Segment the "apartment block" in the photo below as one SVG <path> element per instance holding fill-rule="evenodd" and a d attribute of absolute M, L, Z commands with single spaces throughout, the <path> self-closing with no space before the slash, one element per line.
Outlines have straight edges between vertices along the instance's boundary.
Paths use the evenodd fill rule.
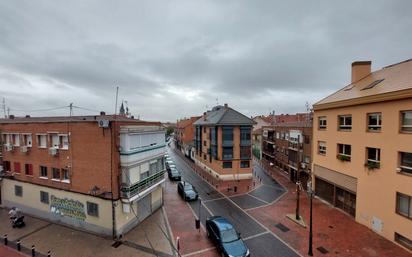
<path fill-rule="evenodd" d="M 165 133 L 158 122 L 147 122 L 120 116 L 102 114 L 95 116 L 44 117 L 28 117 L 20 118 L 11 116 L 7 119 L 0 119 L 0 126 L 3 156 L 0 189 L 0 204 L 4 207 L 16 206 L 25 213 L 99 234 L 116 237 L 128 231 L 162 205 L 163 201 L 162 185 L 164 180 Z"/>
<path fill-rule="evenodd" d="M 195 129 L 195 137 L 196 163 L 203 168 L 212 183 L 220 190 L 246 191 L 250 187 L 252 180 L 251 132 L 254 122 L 246 116 L 236 111 L 226 104 L 223 106 L 216 106 L 211 110 L 206 112 L 194 123 Z"/>
<path fill-rule="evenodd" d="M 313 153 L 313 177 L 317 195 L 334 206 L 354 217 L 356 221 L 368 227 L 377 233 L 403 246 L 412 251 L 412 67 L 412 59 L 403 62 L 391 65 L 371 73 L 371 61 L 352 62 L 352 79 L 350 84 L 318 102 L 314 106 Z"/>
<path fill-rule="evenodd" d="M 306 188 L 307 182 L 311 172 L 312 152 L 312 118 L 310 113 L 307 113 L 304 118 L 301 114 L 293 115 L 283 115 L 289 119 L 287 121 L 283 120 L 275 123 L 274 125 L 262 127 L 262 161 L 269 167 L 274 167 L 287 175 L 292 182 L 300 181 L 303 187 Z"/>
<path fill-rule="evenodd" d="M 198 120 L 201 116 L 194 116 L 194 117 L 182 119 L 177 121 L 176 126 L 175 133 L 175 137 L 174 135 L 176 147 L 179 150 L 188 157 L 190 158 L 194 158 L 195 153 L 194 146 L 194 128 L 193 123 Z"/>

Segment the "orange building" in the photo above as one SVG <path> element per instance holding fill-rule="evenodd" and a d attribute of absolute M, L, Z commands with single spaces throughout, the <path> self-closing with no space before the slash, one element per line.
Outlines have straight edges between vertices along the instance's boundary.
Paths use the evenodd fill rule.
<path fill-rule="evenodd" d="M 162 184 L 164 177 L 165 133 L 158 122 L 146 122 L 120 116 L 102 114 L 95 116 L 46 117 L 30 117 L 20 118 L 11 116 L 7 119 L 0 119 L 0 126 L 3 156 L 0 189 L 0 205 L 6 207 L 16 206 L 26 213 L 94 232 L 99 234 L 117 236 L 126 232 L 162 205 Z M 137 218 L 133 212 L 136 208 Z"/>
<path fill-rule="evenodd" d="M 371 62 L 352 62 L 352 80 L 349 85 L 316 103 L 314 107 L 313 152 L 313 177 L 317 195 L 336 207 L 353 216 L 357 221 L 390 240 L 394 241 L 412 251 L 412 90 L 412 59 L 389 66 L 371 73 Z"/>
<path fill-rule="evenodd" d="M 251 119 L 229 107 L 226 103 L 224 106 L 215 106 L 212 110 L 207 112 L 194 123 L 195 129 L 195 137 L 196 163 L 203 168 L 211 179 L 213 184 L 221 190 L 247 190 L 250 185 L 252 178 L 251 143 L 251 139 L 252 127 L 254 123 Z"/>
<path fill-rule="evenodd" d="M 174 135 L 176 142 L 176 148 L 186 155 L 186 156 L 191 157 L 192 155 L 192 150 L 194 146 L 193 142 L 194 138 L 194 128 L 193 123 L 201 117 L 199 116 L 195 116 L 190 118 L 178 120 L 176 124 L 175 135 Z"/>

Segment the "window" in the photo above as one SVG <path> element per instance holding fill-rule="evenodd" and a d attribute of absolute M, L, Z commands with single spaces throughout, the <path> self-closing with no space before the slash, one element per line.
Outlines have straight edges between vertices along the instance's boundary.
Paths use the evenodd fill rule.
<path fill-rule="evenodd" d="M 203 141 L 203 145 L 206 146 L 207 142 L 205 141 Z"/>
<path fill-rule="evenodd" d="M 306 135 L 303 135 L 304 139 L 304 143 L 306 144 L 310 144 L 310 136 Z"/>
<path fill-rule="evenodd" d="M 204 160 L 207 160 L 207 154 L 204 154 L 203 156 Z"/>
<path fill-rule="evenodd" d="M 67 150 L 69 148 L 69 144 L 68 135 L 59 135 L 59 140 L 60 148 L 63 149 Z"/>
<path fill-rule="evenodd" d="M 38 133 L 37 138 L 38 149 L 39 148 L 47 148 L 47 135 L 43 134 L 45 135 L 39 135 Z"/>
<path fill-rule="evenodd" d="M 11 165 L 10 161 L 3 161 L 3 167 L 5 171 L 11 171 Z"/>
<path fill-rule="evenodd" d="M 327 121 L 326 116 L 321 116 L 323 117 L 319 117 L 319 129 L 326 129 L 327 127 Z"/>
<path fill-rule="evenodd" d="M 250 166 L 250 162 L 248 161 L 241 161 L 240 166 L 242 168 L 249 168 Z"/>
<path fill-rule="evenodd" d="M 376 148 L 366 148 L 367 150 L 367 163 L 380 163 L 380 149 Z"/>
<path fill-rule="evenodd" d="M 59 148 L 59 137 L 57 133 L 52 133 L 54 134 L 49 134 L 49 136 L 50 140 L 49 140 L 51 143 L 51 147 Z"/>
<path fill-rule="evenodd" d="M 397 203 L 396 212 L 397 213 L 408 218 L 412 218 L 412 197 L 401 193 L 397 192 L 396 197 L 397 197 L 396 202 Z"/>
<path fill-rule="evenodd" d="M 203 127 L 203 132 L 206 133 L 207 133 L 207 128 L 205 127 Z"/>
<path fill-rule="evenodd" d="M 98 217 L 99 215 L 98 208 L 98 204 L 90 202 L 87 202 L 87 213 L 88 215 Z"/>
<path fill-rule="evenodd" d="M 326 142 L 322 141 L 318 141 L 318 154 L 325 155 L 326 155 Z"/>
<path fill-rule="evenodd" d="M 23 134 L 22 137 L 22 142 L 23 140 L 22 144 L 23 146 L 32 147 L 32 138 L 31 134 Z"/>
<path fill-rule="evenodd" d="M 225 146 L 232 146 L 233 144 L 233 128 L 229 126 L 226 126 L 222 127 L 222 144 Z"/>
<path fill-rule="evenodd" d="M 381 130 L 382 120 L 382 114 L 380 113 L 371 113 L 367 115 L 368 119 L 368 130 L 371 131 L 379 131 Z"/>
<path fill-rule="evenodd" d="M 407 248 L 407 249 L 412 250 L 412 240 L 405 237 L 395 232 L 395 241 Z"/>
<path fill-rule="evenodd" d="M 243 146 L 250 146 L 251 144 L 251 127 L 240 127 L 240 145 Z"/>
<path fill-rule="evenodd" d="M 20 135 L 18 134 L 12 134 L 12 142 L 14 146 L 20 146 Z"/>
<path fill-rule="evenodd" d="M 65 182 L 70 182 L 69 171 L 68 169 L 61 169 L 62 181 Z M 155 165 L 157 165 L 156 162 Z"/>
<path fill-rule="evenodd" d="M 23 196 L 23 191 L 22 186 L 16 185 L 15 186 L 15 195 L 21 197 Z"/>
<path fill-rule="evenodd" d="M 21 172 L 21 166 L 19 162 L 14 162 L 14 172 L 19 173 Z"/>
<path fill-rule="evenodd" d="M 32 164 L 25 164 L 25 174 L 31 176 L 33 176 L 33 168 Z"/>
<path fill-rule="evenodd" d="M 229 160 L 233 159 L 233 147 L 223 147 L 222 159 L 225 160 Z"/>
<path fill-rule="evenodd" d="M 60 175 L 60 169 L 56 168 L 52 168 L 52 179 L 56 180 L 60 180 L 61 176 Z"/>
<path fill-rule="evenodd" d="M 47 167 L 45 166 L 40 166 L 40 177 L 45 178 L 49 177 L 48 176 Z"/>
<path fill-rule="evenodd" d="M 251 147 L 249 146 L 241 146 L 240 149 L 240 159 L 251 159 Z"/>
<path fill-rule="evenodd" d="M 232 162 L 223 162 L 223 167 L 224 169 L 228 168 L 232 168 Z"/>
<path fill-rule="evenodd" d="M 338 144 L 338 158 L 345 161 L 350 161 L 351 159 L 351 145 L 342 144 Z"/>
<path fill-rule="evenodd" d="M 351 130 L 352 126 L 352 116 L 350 115 L 340 115 L 342 116 L 338 116 L 339 126 L 339 130 Z"/>
<path fill-rule="evenodd" d="M 410 174 L 412 174 L 412 153 L 402 152 L 400 154 L 400 171 L 403 172 Z"/>
<path fill-rule="evenodd" d="M 49 196 L 48 192 L 40 191 L 40 202 L 42 203 L 49 204 Z"/>
<path fill-rule="evenodd" d="M 404 132 L 412 132 L 412 111 L 405 111 L 401 112 L 401 131 Z"/>

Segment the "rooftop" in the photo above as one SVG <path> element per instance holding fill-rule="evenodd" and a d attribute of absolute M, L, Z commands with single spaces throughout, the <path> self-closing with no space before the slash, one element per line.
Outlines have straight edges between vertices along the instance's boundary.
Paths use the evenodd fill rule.
<path fill-rule="evenodd" d="M 227 106 L 227 104 L 223 105 L 225 106 L 220 105 L 213 107 L 213 109 L 204 113 L 204 115 L 195 122 L 194 125 L 248 125 L 252 126 L 254 123 L 254 121 L 248 117 Z"/>
<path fill-rule="evenodd" d="M 348 85 L 314 104 L 314 109 L 323 109 L 340 107 L 344 106 L 376 102 L 406 98 L 412 97 L 412 59 L 410 59 L 402 62 L 387 66 L 379 70 L 372 72 L 367 76 L 353 83 Z"/>

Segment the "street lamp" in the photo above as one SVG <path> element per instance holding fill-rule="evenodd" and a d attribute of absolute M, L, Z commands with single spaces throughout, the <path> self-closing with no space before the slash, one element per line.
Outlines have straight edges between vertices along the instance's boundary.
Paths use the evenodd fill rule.
<path fill-rule="evenodd" d="M 313 256 L 312 245 L 312 211 L 312 207 L 313 193 L 314 193 L 312 189 L 312 177 L 310 177 L 310 179 L 307 184 L 307 190 L 310 200 L 310 221 L 309 238 L 309 245 L 308 254 L 309 256 Z"/>

